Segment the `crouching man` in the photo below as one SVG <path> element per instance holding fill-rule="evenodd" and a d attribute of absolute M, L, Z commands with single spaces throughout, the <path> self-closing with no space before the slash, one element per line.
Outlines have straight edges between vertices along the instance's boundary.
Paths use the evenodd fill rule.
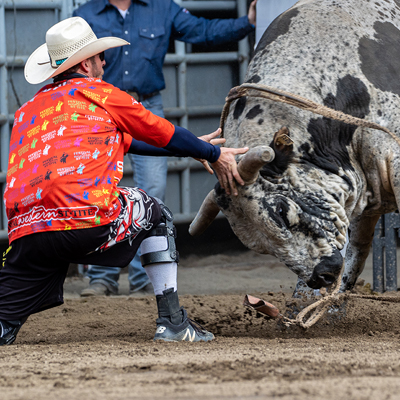
<path fill-rule="evenodd" d="M 205 160 L 211 163 L 223 188 L 229 193 L 236 194 L 235 181 L 244 184 L 236 169 L 235 155 L 245 153 L 247 149 L 220 148 L 214 145 L 219 132 L 204 136 L 201 141 L 188 131 L 152 114 L 128 94 L 102 80 L 105 50 L 128 44 L 125 40 L 113 37 L 97 38 L 87 23 L 80 16 L 61 21 L 47 31 L 45 43 L 32 53 L 25 66 L 25 77 L 30 84 L 37 84 L 53 77 L 54 82 L 45 86 L 16 112 L 11 138 L 7 182 L 4 198 L 8 219 L 9 248 L 5 254 L 0 272 L 0 345 L 13 343 L 20 328 L 30 314 L 63 304 L 63 285 L 69 264 L 76 263 L 121 267 L 127 265 L 141 245 L 143 265 L 154 287 L 158 310 L 157 329 L 153 340 L 176 341 L 208 341 L 214 338 L 213 334 L 203 329 L 187 317 L 186 311 L 180 306 L 177 291 L 177 273 L 178 253 L 175 247 L 175 231 L 172 214 L 163 203 L 147 195 L 141 188 L 117 187 L 123 173 L 123 157 L 125 152 L 136 152 L 140 154 L 190 156 L 201 160 L 206 168 L 210 168 Z"/>

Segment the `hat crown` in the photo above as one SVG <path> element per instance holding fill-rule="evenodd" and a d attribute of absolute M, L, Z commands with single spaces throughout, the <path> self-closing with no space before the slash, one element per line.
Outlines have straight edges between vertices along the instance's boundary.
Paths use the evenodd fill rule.
<path fill-rule="evenodd" d="M 61 21 L 49 29 L 46 34 L 46 42 L 51 62 L 52 67 L 56 68 L 72 55 L 90 43 L 98 39 L 87 22 L 80 17 L 73 17 L 69 19 Z"/>

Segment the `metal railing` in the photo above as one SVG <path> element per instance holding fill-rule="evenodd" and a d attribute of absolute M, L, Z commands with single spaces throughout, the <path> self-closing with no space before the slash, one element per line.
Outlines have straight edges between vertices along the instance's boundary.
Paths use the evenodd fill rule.
<path fill-rule="evenodd" d="M 396 213 L 382 215 L 381 217 L 376 225 L 374 234 L 373 245 L 373 290 L 381 293 L 387 291 L 397 291 L 397 238 L 400 237 L 400 214 Z"/>

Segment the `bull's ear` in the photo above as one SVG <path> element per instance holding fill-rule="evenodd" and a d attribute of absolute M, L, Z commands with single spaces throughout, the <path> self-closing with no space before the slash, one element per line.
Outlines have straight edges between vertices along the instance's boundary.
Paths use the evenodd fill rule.
<path fill-rule="evenodd" d="M 290 133 L 288 128 L 286 126 L 282 126 L 277 132 L 275 132 L 273 140 L 274 146 L 275 149 L 283 153 L 290 154 L 293 150 L 293 141 L 290 137 Z"/>

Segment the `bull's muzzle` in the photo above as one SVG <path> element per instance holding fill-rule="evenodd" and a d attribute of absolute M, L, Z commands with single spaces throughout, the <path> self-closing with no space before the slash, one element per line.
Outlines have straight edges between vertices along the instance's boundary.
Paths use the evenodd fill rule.
<path fill-rule="evenodd" d="M 306 283 L 310 288 L 315 289 L 332 285 L 336 280 L 340 274 L 341 268 L 343 262 L 343 258 L 339 250 L 335 249 L 330 257 L 323 257 L 321 262 L 315 267 L 311 279 Z"/>

